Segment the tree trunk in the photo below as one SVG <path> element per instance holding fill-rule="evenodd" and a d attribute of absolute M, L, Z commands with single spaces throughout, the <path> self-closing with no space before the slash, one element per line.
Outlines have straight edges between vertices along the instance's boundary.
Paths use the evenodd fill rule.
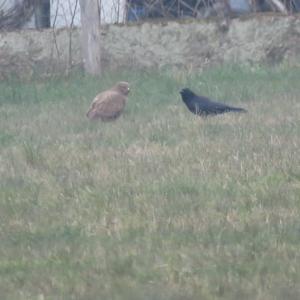
<path fill-rule="evenodd" d="M 100 38 L 100 8 L 98 0 L 79 0 L 80 7 L 81 11 L 81 22 L 82 26 L 81 35 L 82 48 L 85 71 L 90 74 L 95 75 L 100 75 L 101 71 L 101 64 L 100 57 L 101 59 Z"/>
<path fill-rule="evenodd" d="M 36 28 L 40 29 L 41 28 L 49 28 L 50 26 L 50 0 L 38 0 L 36 1 L 35 2 L 34 12 L 35 14 L 35 24 Z"/>

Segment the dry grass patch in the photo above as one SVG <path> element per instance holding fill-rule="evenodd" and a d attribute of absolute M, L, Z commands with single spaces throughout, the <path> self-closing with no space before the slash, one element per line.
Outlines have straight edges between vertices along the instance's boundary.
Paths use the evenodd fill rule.
<path fill-rule="evenodd" d="M 100 79 L 85 77 L 79 74 L 68 79 L 26 83 L 15 81 L 1 83 L 0 109 L 0 299 L 298 299 L 300 295 L 300 217 L 300 145 L 299 69 L 284 68 L 244 68 L 228 66 L 200 73 L 152 72 L 137 72 L 111 73 Z M 114 123 L 90 123 L 85 116 L 90 101 L 98 91 L 124 78 L 131 83 L 132 89 L 124 114 Z M 178 91 L 185 86 L 218 100 L 248 108 L 249 114 L 229 114 L 204 120 L 190 114 L 181 102 Z"/>

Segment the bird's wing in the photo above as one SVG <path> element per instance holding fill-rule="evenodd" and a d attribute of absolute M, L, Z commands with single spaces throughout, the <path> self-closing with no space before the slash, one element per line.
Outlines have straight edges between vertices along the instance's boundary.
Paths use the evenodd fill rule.
<path fill-rule="evenodd" d="M 212 101 L 211 100 L 210 107 L 213 111 L 217 113 L 219 112 L 223 112 L 229 109 L 229 108 L 230 107 L 225 104 L 217 102 Z"/>
<path fill-rule="evenodd" d="M 224 112 L 229 109 L 229 106 L 226 105 L 222 103 L 210 100 L 209 98 L 202 96 L 197 96 L 198 103 L 199 109 L 208 113 L 220 113 Z"/>
<path fill-rule="evenodd" d="M 119 93 L 114 91 L 107 91 L 96 96 L 92 103 L 92 109 L 98 116 L 103 117 L 113 117 L 118 114 L 122 112 L 126 103 L 126 97 Z"/>
<path fill-rule="evenodd" d="M 100 101 L 104 98 L 105 98 L 105 96 L 106 92 L 101 92 L 103 93 L 99 93 L 93 100 L 88 111 L 88 112 L 92 111 L 95 107 L 96 103 Z"/>

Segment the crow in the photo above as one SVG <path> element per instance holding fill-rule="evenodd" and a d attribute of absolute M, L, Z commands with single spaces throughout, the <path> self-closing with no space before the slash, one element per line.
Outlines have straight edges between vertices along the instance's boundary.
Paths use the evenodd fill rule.
<path fill-rule="evenodd" d="M 194 92 L 187 88 L 185 88 L 180 91 L 180 93 L 183 101 L 191 112 L 197 115 L 204 116 L 220 114 L 228 112 L 247 112 L 246 110 L 242 108 L 238 108 L 226 105 L 221 103 L 215 102 L 206 97 L 197 95 Z"/>

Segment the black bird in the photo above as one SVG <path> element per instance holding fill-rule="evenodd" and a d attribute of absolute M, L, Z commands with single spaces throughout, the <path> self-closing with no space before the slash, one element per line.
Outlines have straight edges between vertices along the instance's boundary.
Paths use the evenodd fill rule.
<path fill-rule="evenodd" d="M 247 112 L 246 110 L 242 108 L 238 108 L 226 105 L 221 103 L 215 102 L 206 97 L 197 95 L 194 92 L 187 88 L 185 88 L 180 91 L 180 93 L 183 101 L 191 112 L 197 115 L 204 116 L 220 114 L 233 111 L 234 112 Z"/>

